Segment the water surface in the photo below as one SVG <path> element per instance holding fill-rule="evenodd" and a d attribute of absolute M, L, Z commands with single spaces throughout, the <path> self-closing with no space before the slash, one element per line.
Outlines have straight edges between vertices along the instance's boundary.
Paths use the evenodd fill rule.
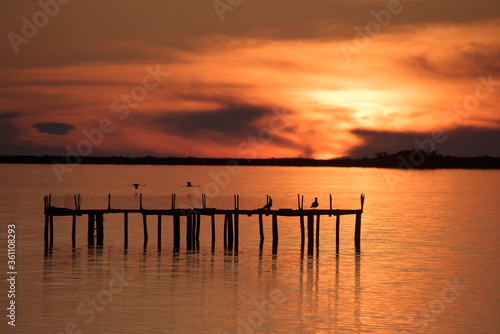
<path fill-rule="evenodd" d="M 59 182 L 50 165 L 1 165 L 1 244 L 6 246 L 7 224 L 16 223 L 17 259 L 16 331 L 2 321 L 2 332 L 31 333 L 142 333 L 272 333 L 277 332 L 330 333 L 498 333 L 500 328 L 500 171 L 442 170 L 404 173 L 382 169 L 273 167 L 242 167 L 230 175 L 224 166 L 77 166 Z M 301 251 L 299 219 L 279 218 L 280 240 L 277 254 L 272 253 L 270 216 L 264 219 L 266 240 L 260 251 L 257 217 L 241 217 L 239 254 L 225 253 L 222 243 L 222 216 L 217 220 L 217 241 L 215 251 L 211 249 L 209 219 L 202 219 L 200 250 L 193 252 L 185 251 L 185 238 L 181 237 L 181 253 L 172 252 L 171 217 L 163 217 L 162 248 L 158 253 L 156 239 L 156 219 L 149 218 L 149 243 L 146 251 L 142 247 L 142 219 L 140 215 L 129 215 L 129 249 L 123 248 L 123 216 L 105 216 L 105 236 L 103 249 L 88 248 L 86 244 L 86 216 L 77 218 L 77 249 L 71 249 L 71 217 L 55 217 L 54 251 L 44 255 L 43 236 L 43 196 L 52 192 L 54 205 L 72 205 L 73 194 L 82 193 L 82 207 L 107 207 L 107 194 L 112 193 L 112 207 L 139 207 L 139 193 L 143 194 L 143 207 L 170 207 L 171 193 L 177 194 L 177 207 L 191 207 L 197 203 L 201 192 L 209 194 L 208 207 L 233 208 L 233 194 L 240 194 L 240 208 L 258 208 L 265 204 L 267 195 L 273 196 L 274 208 L 297 208 L 297 193 L 304 195 L 306 207 L 317 197 L 321 208 L 329 208 L 329 194 L 333 195 L 333 208 L 356 209 L 360 207 L 359 193 L 367 194 L 362 221 L 362 250 L 358 255 L 354 249 L 354 217 L 341 217 L 340 252 L 335 250 L 335 217 L 321 219 L 320 249 L 311 256 Z M 182 187 L 187 180 L 200 187 Z M 137 190 L 126 184 L 147 184 Z M 7 306 L 8 300 L 4 292 L 0 303 Z M 2 278 L 1 291 L 9 290 Z"/>

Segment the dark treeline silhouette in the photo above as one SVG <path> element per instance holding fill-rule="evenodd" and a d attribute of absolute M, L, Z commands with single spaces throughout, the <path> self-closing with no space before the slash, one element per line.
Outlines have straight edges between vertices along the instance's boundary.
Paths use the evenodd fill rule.
<path fill-rule="evenodd" d="M 281 158 L 259 159 L 248 159 L 177 157 L 125 157 L 121 156 L 101 157 L 49 156 L 0 156 L 0 163 L 7 164 L 50 164 L 54 163 L 87 164 L 144 165 L 223 165 L 232 164 L 244 166 L 319 166 L 342 167 L 402 168 L 407 169 L 435 169 L 439 168 L 452 169 L 500 169 L 500 157 L 491 157 L 487 156 L 477 157 L 461 157 L 445 156 L 438 154 L 434 151 L 430 152 L 417 150 L 404 150 L 393 154 L 389 154 L 385 152 L 377 153 L 375 157 L 353 158 L 348 157 L 326 160 L 318 160 L 306 158 Z"/>

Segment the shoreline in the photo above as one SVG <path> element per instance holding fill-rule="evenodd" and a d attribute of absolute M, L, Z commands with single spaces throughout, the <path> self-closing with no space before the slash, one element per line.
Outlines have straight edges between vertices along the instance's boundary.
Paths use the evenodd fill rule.
<path fill-rule="evenodd" d="M 426 154 L 422 151 L 401 151 L 395 154 L 389 154 L 372 158 L 341 158 L 326 160 L 318 160 L 306 158 L 280 158 L 258 159 L 226 158 L 167 157 L 154 157 L 150 156 L 142 157 L 99 157 L 59 156 L 0 156 L 0 164 L 81 164 L 104 165 L 164 165 L 221 166 L 230 164 L 244 166 L 319 167 L 351 167 L 374 168 L 406 169 L 500 169 L 500 157 L 456 157 L 433 154 Z"/>

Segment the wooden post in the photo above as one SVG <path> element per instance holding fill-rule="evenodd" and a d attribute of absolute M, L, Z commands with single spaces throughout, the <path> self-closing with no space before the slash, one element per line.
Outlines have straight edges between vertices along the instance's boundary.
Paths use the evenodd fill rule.
<path fill-rule="evenodd" d="M 238 252 L 239 246 L 239 217 L 238 213 L 235 213 L 234 216 L 234 248 L 235 252 Z M 238 199 L 239 201 L 239 197 L 238 195 Z"/>
<path fill-rule="evenodd" d="M 103 230 L 104 229 L 103 224 L 104 219 L 103 217 L 103 213 L 97 213 L 96 216 L 96 228 L 97 236 L 96 245 L 99 246 L 103 246 L 104 233 Z"/>
<path fill-rule="evenodd" d="M 126 249 L 128 246 L 128 212 L 125 212 L 124 215 L 124 248 Z"/>
<path fill-rule="evenodd" d="M 330 212 L 332 210 L 332 196 L 333 195 L 329 194 L 330 206 Z M 329 217 L 331 217 L 331 213 L 329 215 Z"/>
<path fill-rule="evenodd" d="M 303 248 L 305 241 L 305 237 L 304 220 L 304 216 L 302 215 L 300 215 L 300 220 L 301 236 L 301 245 Z"/>
<path fill-rule="evenodd" d="M 157 237 L 158 241 L 157 242 L 158 250 L 161 250 L 161 225 L 162 221 L 161 214 L 158 214 L 158 220 L 157 233 Z"/>
<path fill-rule="evenodd" d="M 340 215 L 337 215 L 336 218 L 336 248 L 338 252 L 339 246 L 339 241 L 340 225 Z"/>
<path fill-rule="evenodd" d="M 108 197 L 108 210 L 112 209 L 111 208 L 111 195 L 109 192 Z"/>
<path fill-rule="evenodd" d="M 75 248 L 76 242 L 76 215 L 73 215 L 72 218 L 72 248 Z M 75 198 L 76 200 L 76 197 Z"/>
<path fill-rule="evenodd" d="M 228 225 L 227 227 L 228 223 L 228 218 L 227 213 L 224 218 L 224 250 L 228 249 L 227 248 L 227 235 Z"/>
<path fill-rule="evenodd" d="M 211 216 L 211 220 L 212 236 L 212 249 L 215 249 L 215 216 L 213 213 Z"/>
<path fill-rule="evenodd" d="M 53 247 L 54 235 L 53 217 L 53 215 L 50 215 L 50 222 L 49 220 L 50 228 L 50 245 L 51 249 Z"/>
<path fill-rule="evenodd" d="M 198 246 L 199 242 L 199 238 L 201 226 L 201 216 L 202 215 L 198 214 L 194 217 L 196 217 L 196 231 L 195 240 Z"/>
<path fill-rule="evenodd" d="M 144 239 L 144 249 L 147 246 L 148 240 L 147 220 L 147 215 L 145 214 L 143 214 L 143 221 Z"/>
<path fill-rule="evenodd" d="M 45 248 L 48 248 L 49 242 L 49 217 L 46 213 L 45 216 L 45 221 L 44 238 L 44 242 Z"/>
<path fill-rule="evenodd" d="M 316 218 L 316 246 L 318 249 L 319 245 L 319 240 L 320 224 L 320 215 L 317 215 Z"/>
<path fill-rule="evenodd" d="M 278 242 L 278 225 L 277 216 L 278 215 L 274 214 L 272 216 L 272 224 L 273 242 L 273 253 L 276 253 Z"/>
<path fill-rule="evenodd" d="M 140 195 L 140 210 L 144 209 L 143 208 L 142 201 L 142 192 Z"/>
<path fill-rule="evenodd" d="M 232 251 L 233 249 L 233 242 L 234 238 L 233 231 L 233 218 L 231 214 L 228 214 L 228 250 Z"/>
<path fill-rule="evenodd" d="M 260 239 L 260 243 L 263 243 L 264 242 L 264 238 L 263 223 L 263 218 L 262 214 L 259 214 L 259 223 Z"/>
<path fill-rule="evenodd" d="M 186 215 L 186 246 L 187 250 L 191 250 L 192 248 L 192 216 L 190 213 Z"/>
<path fill-rule="evenodd" d="M 312 215 L 308 215 L 307 225 L 308 229 L 308 253 L 312 253 L 314 248 L 314 243 L 313 245 L 314 239 L 314 216 Z"/>
<path fill-rule="evenodd" d="M 177 214 L 176 213 L 173 217 L 173 244 L 174 252 L 179 252 L 180 246 L 180 216 Z"/>
<path fill-rule="evenodd" d="M 77 201 L 77 197 L 75 194 L 74 197 L 75 210 L 79 210 L 78 204 Z"/>
<path fill-rule="evenodd" d="M 356 250 L 360 250 L 360 245 L 361 227 L 361 213 L 357 213 L 356 215 L 355 230 L 355 238 L 354 236 L 355 242 L 355 248 Z"/>
<path fill-rule="evenodd" d="M 88 246 L 93 246 L 94 244 L 94 214 L 89 213 L 88 216 Z"/>

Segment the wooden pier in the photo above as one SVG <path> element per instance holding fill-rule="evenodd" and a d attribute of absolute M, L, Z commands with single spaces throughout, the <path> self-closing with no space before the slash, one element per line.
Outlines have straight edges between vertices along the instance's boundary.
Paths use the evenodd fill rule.
<path fill-rule="evenodd" d="M 186 231 L 186 250 L 198 249 L 201 224 L 201 216 L 207 216 L 211 218 L 211 247 L 215 248 L 216 233 L 215 228 L 216 216 L 224 216 L 224 231 L 223 238 L 225 250 L 238 252 L 239 244 L 239 215 L 258 216 L 261 247 L 264 241 L 264 229 L 263 216 L 272 216 L 272 237 L 273 253 L 277 252 L 279 235 L 278 224 L 278 217 L 299 217 L 301 236 L 301 246 L 305 247 L 305 235 L 307 234 L 307 243 L 308 253 L 313 253 L 315 243 L 318 248 L 320 233 L 320 216 L 336 217 L 336 247 L 339 248 L 340 216 L 349 215 L 355 215 L 354 243 L 356 251 L 360 251 L 361 237 L 361 217 L 363 210 L 365 195 L 360 194 L 361 208 L 350 210 L 332 209 L 332 196 L 330 195 L 330 209 L 303 209 L 303 196 L 298 195 L 298 209 L 263 209 L 245 210 L 239 208 L 239 196 L 234 194 L 234 209 L 219 209 L 206 207 L 206 195 L 202 195 L 202 208 L 179 209 L 175 207 L 176 194 L 172 194 L 171 209 L 144 209 L 142 205 L 142 193 L 140 197 L 140 209 L 121 209 L 111 208 L 111 193 L 108 197 L 108 204 L 107 209 L 81 209 L 80 205 L 81 199 L 80 195 L 74 195 L 74 208 L 64 208 L 52 206 L 52 195 L 44 196 L 44 212 L 45 218 L 44 241 L 46 249 L 53 247 L 54 235 L 53 216 L 72 216 L 72 247 L 76 248 L 76 217 L 86 215 L 88 219 L 88 230 L 87 238 L 89 247 L 102 247 L 104 243 L 104 215 L 113 214 L 123 214 L 124 242 L 124 247 L 128 248 L 128 222 L 129 214 L 141 214 L 143 225 L 144 249 L 148 242 L 148 217 L 157 217 L 157 242 L 158 250 L 161 250 L 162 224 L 162 216 L 172 216 L 172 232 L 174 253 L 180 251 L 180 231 L 181 217 L 185 217 Z M 316 218 L 316 233 L 314 233 L 314 218 Z M 271 198 L 267 195 L 267 202 L 270 203 Z M 307 217 L 307 233 L 305 223 Z"/>

